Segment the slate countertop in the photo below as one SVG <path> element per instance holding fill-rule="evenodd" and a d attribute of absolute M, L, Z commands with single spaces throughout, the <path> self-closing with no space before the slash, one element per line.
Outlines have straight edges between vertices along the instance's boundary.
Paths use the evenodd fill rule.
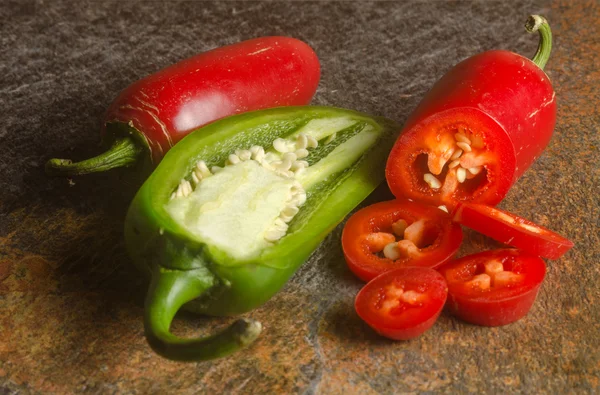
<path fill-rule="evenodd" d="M 250 393 L 328 393 L 457 392 L 590 393 L 599 391 L 600 294 L 596 279 L 599 272 L 599 192 L 600 10 L 598 1 L 332 2 L 269 2 L 31 1 L 4 1 L 0 6 L 0 148 L 0 393 L 188 393 L 205 392 Z M 256 345 L 232 357 L 212 362 L 186 364 L 167 361 L 153 354 L 143 338 L 142 307 L 146 284 L 130 264 L 122 244 L 122 220 L 139 181 L 126 170 L 68 180 L 45 177 L 42 165 L 50 156 L 84 158 L 99 153 L 98 132 L 103 113 L 118 92 L 131 82 L 186 57 L 217 46 L 261 35 L 291 35 L 309 42 L 321 58 L 322 80 L 314 103 L 351 108 L 404 121 L 431 84 L 459 60 L 488 49 L 506 49 L 532 56 L 537 46 L 537 36 L 529 36 L 522 27 L 528 13 L 544 14 L 551 21 L 555 46 L 547 69 L 558 97 L 558 124 L 548 149 L 514 187 L 500 206 L 570 237 L 577 246 L 559 261 L 549 261 L 547 279 L 529 316 L 517 323 L 496 329 L 471 326 L 443 313 L 436 325 L 422 337 L 409 342 L 393 342 L 380 338 L 353 313 L 353 298 L 362 285 L 347 271 L 340 248 L 340 225 L 278 295 L 250 315 L 266 327 Z M 174 322 L 174 332 L 188 336 L 222 327 L 232 320 L 181 314 Z M 497 246 L 489 239 L 468 231 L 461 255 Z M 366 203 L 390 198 L 384 185 Z"/>

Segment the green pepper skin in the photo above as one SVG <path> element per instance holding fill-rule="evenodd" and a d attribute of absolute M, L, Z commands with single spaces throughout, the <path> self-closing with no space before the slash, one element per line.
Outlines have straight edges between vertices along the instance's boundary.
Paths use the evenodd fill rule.
<path fill-rule="evenodd" d="M 305 107 L 284 107 L 247 113 L 226 118 L 204 127 L 186 137 L 169 152 L 138 192 L 129 209 L 125 224 L 125 238 L 129 254 L 140 270 L 153 278 L 146 305 L 157 311 L 155 318 L 146 317 L 146 334 L 155 351 L 168 358 L 182 360 L 200 360 L 223 356 L 246 345 L 238 341 L 240 346 L 203 354 L 200 349 L 206 345 L 199 340 L 195 351 L 188 351 L 192 346 L 182 346 L 178 349 L 163 349 L 168 340 L 156 340 L 149 321 L 163 320 L 158 331 L 169 337 L 168 330 L 172 317 L 182 304 L 184 309 L 199 313 L 218 316 L 235 315 L 250 311 L 270 299 L 289 279 L 299 267 L 344 217 L 373 191 L 384 178 L 385 160 L 397 136 L 398 126 L 391 121 L 347 110 L 328 107 L 309 106 Z M 201 243 L 171 218 L 164 208 L 171 194 L 183 177 L 190 174 L 197 160 L 207 158 L 217 163 L 224 161 L 228 153 L 241 146 L 267 145 L 277 137 L 285 137 L 313 118 L 349 117 L 368 124 L 382 132 L 379 139 L 355 164 L 340 174 L 335 175 L 334 185 L 328 187 L 326 192 L 308 198 L 301 210 L 306 212 L 301 219 L 292 224 L 287 235 L 256 257 L 245 261 L 237 261 L 215 247 Z M 161 285 L 158 277 L 176 276 L 195 276 L 194 281 L 180 280 L 174 292 L 171 288 L 174 280 Z M 249 337 L 245 332 L 238 335 L 251 343 L 258 334 Z M 216 342 L 221 345 L 233 342 L 232 337 Z M 169 305 L 159 306 L 165 299 L 178 301 Z M 170 310 L 164 316 L 160 309 Z M 182 291 L 186 287 L 195 289 Z"/>

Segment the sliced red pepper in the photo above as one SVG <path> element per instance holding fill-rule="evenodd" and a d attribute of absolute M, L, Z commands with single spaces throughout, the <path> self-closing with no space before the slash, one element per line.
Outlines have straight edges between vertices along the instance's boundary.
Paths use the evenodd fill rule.
<path fill-rule="evenodd" d="M 368 281 L 385 272 L 407 266 L 416 266 L 434 268 L 445 262 L 455 255 L 462 241 L 462 231 L 459 225 L 452 222 L 449 215 L 438 208 L 406 200 L 392 200 L 371 205 L 358 211 L 347 221 L 342 234 L 342 245 L 348 267 L 362 280 Z"/>
<path fill-rule="evenodd" d="M 448 284 L 448 298 L 447 307 L 456 316 L 470 323 L 485 326 L 501 326 L 517 321 L 528 313 L 533 304 L 546 273 L 546 266 L 540 258 L 515 249 L 500 249 L 467 256 L 441 266 L 438 270 L 444 277 Z"/>
<path fill-rule="evenodd" d="M 316 90 L 320 76 L 320 66 L 316 54 L 305 42 L 289 37 L 261 37 L 214 49 L 189 58 L 133 83 L 121 92 L 108 109 L 102 127 L 103 139 L 113 144 L 108 151 L 96 157 L 77 163 L 64 159 L 52 159 L 46 165 L 47 173 L 54 175 L 75 175 L 108 170 L 115 167 L 130 166 L 137 162 L 145 155 L 155 165 L 172 146 L 192 131 L 208 123 L 230 115 L 273 107 L 309 104 Z"/>
<path fill-rule="evenodd" d="M 556 108 L 555 93 L 543 68 L 550 54 L 551 34 L 548 24 L 542 17 L 532 16 L 526 25 L 528 32 L 539 31 L 541 37 L 538 52 L 532 61 L 518 54 L 506 51 L 488 51 L 469 58 L 458 64 L 436 83 L 408 119 L 388 159 L 386 176 L 390 189 L 396 197 L 405 197 L 435 205 L 447 205 L 452 208 L 459 201 L 475 202 L 495 205 L 503 199 L 512 185 L 540 155 L 550 140 L 556 121 Z"/>
<path fill-rule="evenodd" d="M 408 267 L 387 272 L 370 281 L 358 294 L 355 300 L 355 308 L 358 315 L 370 326 L 381 335 L 396 340 L 407 340 L 418 336 L 430 328 L 437 319 L 443 307 L 447 297 L 447 284 L 443 277 L 436 271 L 428 268 Z"/>
<path fill-rule="evenodd" d="M 495 208 L 479 204 L 464 204 L 458 204 L 452 214 L 453 220 L 470 228 L 501 242 L 518 248 L 531 254 L 551 259 L 558 259 L 574 246 L 573 242 L 547 229 L 528 220 L 508 212 Z"/>

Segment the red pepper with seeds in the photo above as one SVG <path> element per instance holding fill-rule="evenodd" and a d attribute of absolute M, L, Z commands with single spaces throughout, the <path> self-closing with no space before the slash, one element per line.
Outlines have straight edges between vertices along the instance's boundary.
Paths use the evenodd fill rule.
<path fill-rule="evenodd" d="M 180 62 L 134 83 L 121 92 L 109 108 L 103 123 L 103 135 L 105 142 L 112 144 L 109 150 L 96 157 L 76 163 L 66 159 L 52 159 L 45 165 L 48 174 L 70 176 L 104 171 L 118 167 L 130 166 L 145 158 L 156 164 L 173 145 L 192 131 L 208 123 L 233 114 L 274 107 L 309 104 L 316 90 L 320 76 L 320 66 L 316 54 L 305 42 L 288 37 L 264 37 L 245 41 L 211 50 Z"/>
<path fill-rule="evenodd" d="M 495 205 L 501 201 L 513 184 L 540 155 L 549 142 L 556 122 L 556 108 L 555 93 L 547 76 L 543 70 L 551 52 L 551 30 L 546 20 L 539 16 L 530 16 L 526 24 L 527 32 L 539 32 L 540 40 L 537 52 L 532 60 L 515 53 L 501 50 L 489 51 L 471 57 L 458 64 L 437 82 L 410 116 L 388 159 L 386 177 L 390 188 L 396 197 L 405 197 L 435 205 L 447 205 L 451 207 L 461 201 Z"/>
<path fill-rule="evenodd" d="M 485 326 L 501 326 L 517 321 L 526 315 L 532 307 L 545 276 L 546 266 L 540 258 L 515 249 L 499 249 L 466 256 L 441 266 L 438 270 L 446 279 L 448 286 L 448 300 L 446 305 L 451 313 L 470 323 Z"/>
<path fill-rule="evenodd" d="M 368 281 L 381 274 L 399 268 L 412 266 L 434 268 L 451 259 L 456 253 L 462 241 L 463 234 L 459 225 L 453 222 L 448 214 L 438 208 L 405 200 L 394 200 L 374 204 L 359 210 L 347 221 L 342 234 L 342 245 L 347 265 L 355 275 L 363 280 Z"/>
<path fill-rule="evenodd" d="M 432 269 L 420 267 L 407 267 L 386 272 L 369 282 L 358 294 L 355 300 L 355 310 L 360 317 L 380 335 L 396 340 L 407 340 L 417 337 L 434 325 L 446 301 L 448 288 L 445 280 L 439 273 Z"/>

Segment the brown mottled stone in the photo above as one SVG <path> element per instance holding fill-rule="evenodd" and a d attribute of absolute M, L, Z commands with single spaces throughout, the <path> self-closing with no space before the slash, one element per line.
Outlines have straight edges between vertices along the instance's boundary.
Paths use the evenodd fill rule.
<path fill-rule="evenodd" d="M 599 221 L 600 49 L 600 7 L 597 1 L 327 2 L 239 2 L 61 1 L 7 0 L 0 5 L 0 182 L 0 393 L 432 393 L 597 393 L 600 389 L 600 355 L 597 338 L 600 333 L 600 294 L 597 282 L 600 257 Z M 315 48 L 322 62 L 322 80 L 314 103 L 359 109 L 403 122 L 431 84 L 458 61 L 483 50 L 500 48 L 533 55 L 538 41 L 521 28 L 529 12 L 547 15 L 554 30 L 554 51 L 546 70 L 558 94 L 558 122 L 552 141 L 542 156 L 512 189 L 500 206 L 572 238 L 576 247 L 560 260 L 548 262 L 548 276 L 528 317 L 506 327 L 486 328 L 469 325 L 444 313 L 429 332 L 410 342 L 393 342 L 379 337 L 354 314 L 353 298 L 362 285 L 346 268 L 340 246 L 341 225 L 334 231 L 280 293 L 250 315 L 263 323 L 265 330 L 254 346 L 229 358 L 203 363 L 179 363 L 161 359 L 150 350 L 143 337 L 142 304 L 147 284 L 131 266 L 122 242 L 122 219 L 141 178 L 132 170 L 122 170 L 70 180 L 46 178 L 42 165 L 50 156 L 85 158 L 98 152 L 98 131 L 103 112 L 118 92 L 131 82 L 183 58 L 220 45 L 262 35 L 290 35 L 306 40 Z M 209 318 L 180 313 L 173 330 L 184 337 L 211 332 L 233 321 L 229 318 Z M 468 231 L 461 255 L 497 246 L 492 240 Z M 390 197 L 384 185 L 362 205 Z"/>

